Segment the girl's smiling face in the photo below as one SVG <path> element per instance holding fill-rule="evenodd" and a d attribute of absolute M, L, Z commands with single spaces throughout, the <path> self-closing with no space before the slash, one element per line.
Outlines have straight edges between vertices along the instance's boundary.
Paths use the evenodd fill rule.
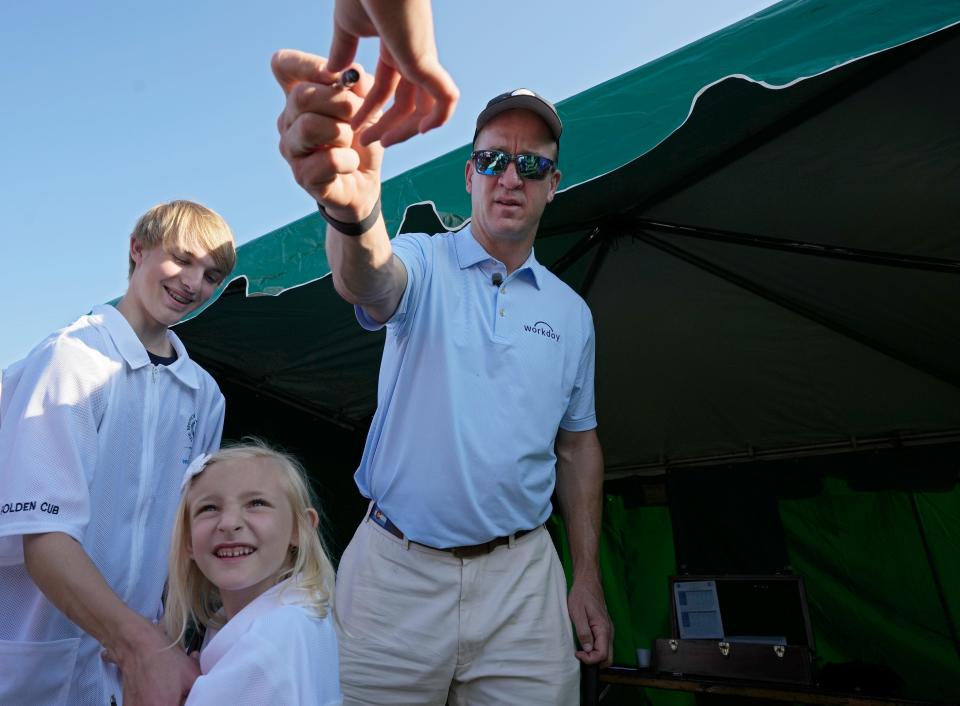
<path fill-rule="evenodd" d="M 188 491 L 187 505 L 190 528 L 186 550 L 200 570 L 220 591 L 225 613 L 228 620 L 259 595 L 275 584 L 281 573 L 292 565 L 290 547 L 297 545 L 297 529 L 290 501 L 282 486 L 281 473 L 268 458 L 220 460 L 208 466 L 192 483 Z"/>

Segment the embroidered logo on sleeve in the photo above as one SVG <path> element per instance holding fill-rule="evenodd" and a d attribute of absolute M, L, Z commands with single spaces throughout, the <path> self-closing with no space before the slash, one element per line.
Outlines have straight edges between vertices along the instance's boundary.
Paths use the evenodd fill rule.
<path fill-rule="evenodd" d="M 532 325 L 524 323 L 523 328 L 526 332 L 540 335 L 553 340 L 559 343 L 560 338 L 560 334 L 554 331 L 553 327 L 548 323 L 544 321 L 538 321 Z"/>
<path fill-rule="evenodd" d="M 29 501 L 23 501 L 9 502 L 0 504 L 0 515 L 25 512 L 35 512 L 39 505 L 39 510 L 44 513 L 55 515 L 59 514 L 59 506 L 55 504 L 45 501 L 39 503 L 33 499 Z"/>

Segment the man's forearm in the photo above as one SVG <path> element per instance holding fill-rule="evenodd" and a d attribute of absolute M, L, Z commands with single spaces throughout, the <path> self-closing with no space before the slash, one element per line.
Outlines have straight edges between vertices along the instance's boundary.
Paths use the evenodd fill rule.
<path fill-rule="evenodd" d="M 574 579 L 581 577 L 599 581 L 599 563 L 598 556 L 602 509 L 603 462 L 602 453 L 596 434 L 584 432 L 585 436 L 579 437 L 575 434 L 561 432 L 557 445 L 557 495 L 565 524 L 573 561 Z"/>
<path fill-rule="evenodd" d="M 382 322 L 388 320 L 397 306 L 406 284 L 406 271 L 393 254 L 384 222 L 381 218 L 370 231 L 360 236 L 353 237 L 344 235 L 331 226 L 327 229 L 326 248 L 336 290 L 347 302 L 363 307 L 371 316 Z"/>
<path fill-rule="evenodd" d="M 356 236 L 343 235 L 332 226 L 327 226 L 326 237 L 326 250 L 328 259 L 338 292 L 351 303 L 363 305 L 366 299 L 375 294 L 378 288 L 384 288 L 383 280 L 392 258 L 392 250 L 384 223 L 381 218 L 369 232 Z"/>
<path fill-rule="evenodd" d="M 152 628 L 150 622 L 125 605 L 109 586 L 80 544 L 66 533 L 52 532 L 38 535 L 26 535 L 23 540 L 26 568 L 32 579 L 50 602 L 72 621 L 120 658 L 135 649 L 141 635 Z"/>
<path fill-rule="evenodd" d="M 575 654 L 583 663 L 607 665 L 611 662 L 613 628 L 606 609 L 599 569 L 599 546 L 602 506 L 603 460 L 599 441 L 594 430 L 587 432 L 565 432 L 561 430 L 557 438 L 557 492 L 561 511 L 564 517 L 573 561 L 573 580 L 567 599 L 569 611 L 581 649 Z"/>

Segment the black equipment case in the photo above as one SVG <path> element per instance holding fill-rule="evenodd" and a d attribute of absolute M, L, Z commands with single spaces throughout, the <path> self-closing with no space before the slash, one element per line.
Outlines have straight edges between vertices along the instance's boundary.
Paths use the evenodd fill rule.
<path fill-rule="evenodd" d="M 654 640 L 654 666 L 658 671 L 680 676 L 702 676 L 805 685 L 813 684 L 812 657 L 814 646 L 802 577 L 789 575 L 745 576 L 676 576 L 670 578 L 672 638 Z M 702 586 L 708 589 L 702 592 L 694 590 Z M 708 633 L 710 637 L 689 636 Z"/>

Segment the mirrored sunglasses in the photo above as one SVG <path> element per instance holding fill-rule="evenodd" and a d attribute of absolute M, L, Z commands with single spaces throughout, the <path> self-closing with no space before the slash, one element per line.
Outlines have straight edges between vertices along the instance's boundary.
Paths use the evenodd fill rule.
<path fill-rule="evenodd" d="M 524 179 L 537 180 L 542 180 L 554 165 L 554 161 L 536 154 L 528 153 L 514 155 L 500 150 L 477 150 L 472 153 L 475 169 L 478 174 L 489 176 L 499 176 L 505 171 L 510 162 L 514 162 L 519 176 Z"/>

